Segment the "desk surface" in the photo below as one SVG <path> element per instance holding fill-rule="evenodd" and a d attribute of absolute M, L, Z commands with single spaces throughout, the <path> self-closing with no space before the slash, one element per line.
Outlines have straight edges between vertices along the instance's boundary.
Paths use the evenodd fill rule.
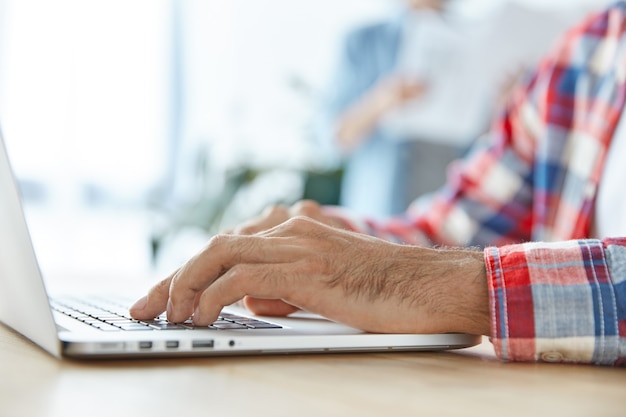
<path fill-rule="evenodd" d="M 495 358 L 488 340 L 476 347 L 453 352 L 431 353 L 414 353 L 346 354 L 142 360 L 87 362 L 55 359 L 4 326 L 0 324 L 0 416 L 184 416 L 203 415 L 226 416 L 384 416 L 389 415 L 462 416 L 626 416 L 626 370 L 588 366 L 502 363 Z"/>

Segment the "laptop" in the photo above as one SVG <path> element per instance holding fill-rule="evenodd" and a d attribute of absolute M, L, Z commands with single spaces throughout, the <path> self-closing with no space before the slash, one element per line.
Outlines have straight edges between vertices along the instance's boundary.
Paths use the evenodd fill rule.
<path fill-rule="evenodd" d="M 191 322 L 170 324 L 163 315 L 147 321 L 132 320 L 126 311 L 132 300 L 76 295 L 58 298 L 49 298 L 28 230 L 15 176 L 12 170 L 4 139 L 0 131 L 0 321 L 56 357 L 87 358 L 125 358 L 148 357 L 251 355 L 293 353 L 428 351 L 464 348 L 478 344 L 482 340 L 480 336 L 465 334 L 371 334 L 305 312 L 297 313 L 285 318 L 254 316 L 245 309 L 232 306 L 224 308 L 218 320 L 210 326 L 196 328 Z"/>

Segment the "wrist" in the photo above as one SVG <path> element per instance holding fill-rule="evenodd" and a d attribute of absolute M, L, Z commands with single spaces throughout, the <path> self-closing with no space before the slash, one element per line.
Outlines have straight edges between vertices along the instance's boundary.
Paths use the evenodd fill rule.
<path fill-rule="evenodd" d="M 482 251 L 476 251 L 468 249 L 446 250 L 436 250 L 430 267 L 439 270 L 438 275 L 440 293 L 438 298 L 441 323 L 440 326 L 443 331 L 450 332 L 458 332 L 483 335 L 490 335 L 491 323 L 489 311 L 489 298 L 486 269 Z"/>
<path fill-rule="evenodd" d="M 461 251 L 466 257 L 466 259 L 460 260 L 456 266 L 459 284 L 455 292 L 459 300 L 456 306 L 455 316 L 458 317 L 459 323 L 463 325 L 462 331 L 466 333 L 477 334 L 489 336 L 491 332 L 491 321 L 489 309 L 490 304 L 489 299 L 486 268 L 482 251 L 471 251 Z"/>

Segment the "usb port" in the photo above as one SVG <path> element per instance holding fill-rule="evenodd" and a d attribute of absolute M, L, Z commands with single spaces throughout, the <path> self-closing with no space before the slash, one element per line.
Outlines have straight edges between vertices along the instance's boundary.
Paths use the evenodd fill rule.
<path fill-rule="evenodd" d="M 214 346 L 214 342 L 211 338 L 210 340 L 194 340 L 192 343 L 192 347 L 195 348 L 213 348 Z"/>
<path fill-rule="evenodd" d="M 170 341 L 166 341 L 166 348 L 171 349 L 175 349 L 179 347 L 179 341 L 172 340 Z"/>
<path fill-rule="evenodd" d="M 139 348 L 142 349 L 151 349 L 152 347 L 152 342 L 150 341 L 140 341 L 139 344 Z"/>

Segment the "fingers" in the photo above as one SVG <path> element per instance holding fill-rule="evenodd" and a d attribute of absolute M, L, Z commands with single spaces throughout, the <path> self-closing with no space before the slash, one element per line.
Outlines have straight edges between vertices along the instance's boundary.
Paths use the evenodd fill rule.
<path fill-rule="evenodd" d="M 279 205 L 266 211 L 263 222 L 252 225 L 244 232 L 249 233 L 256 227 L 263 231 L 252 235 L 216 235 L 203 250 L 172 275 L 154 286 L 146 296 L 136 302 L 130 309 L 131 316 L 138 319 L 151 319 L 167 310 L 168 320 L 178 322 L 187 320 L 202 301 L 205 313 L 204 320 L 217 315 L 222 307 L 237 301 L 247 295 L 265 299 L 280 299 L 280 291 L 275 291 L 277 286 L 264 287 L 271 289 L 262 293 L 248 289 L 226 293 L 221 297 L 215 296 L 225 282 L 238 282 L 241 273 L 246 265 L 283 264 L 298 262 L 308 249 L 297 242 L 298 236 L 310 236 L 310 227 L 320 227 L 318 223 L 299 217 L 300 214 L 324 221 L 320 206 L 312 202 L 302 202 L 289 210 Z M 248 301 L 248 306 L 256 314 L 285 315 L 293 312 L 294 308 L 280 301 Z M 207 300 L 203 294 L 209 287 L 215 304 L 210 310 L 206 310 Z M 280 219 L 292 217 L 290 221 L 281 223 L 277 226 L 272 224 Z"/>
<path fill-rule="evenodd" d="M 209 325 L 217 318 L 222 308 L 235 302 L 247 296 L 251 296 L 258 299 L 268 299 L 261 302 L 248 299 L 247 303 L 251 303 L 252 307 L 257 307 L 257 312 L 268 313 L 281 313 L 272 315 L 284 315 L 293 312 L 296 308 L 276 299 L 287 298 L 292 290 L 290 280 L 278 272 L 278 268 L 271 264 L 264 265 L 238 265 L 232 268 L 203 292 L 199 300 L 198 305 L 193 314 L 194 325 L 202 326 Z"/>
<path fill-rule="evenodd" d="M 179 270 L 171 280 L 167 312 L 169 321 L 178 322 L 188 319 L 194 312 L 195 301 L 198 294 L 211 288 L 219 289 L 223 285 L 216 285 L 244 268 L 248 265 L 277 264 L 293 262 L 298 260 L 302 255 L 303 250 L 300 246 L 292 244 L 289 238 L 280 236 L 280 230 L 271 231 L 261 236 L 219 235 L 214 237 L 203 251 L 190 260 L 184 267 Z M 248 293 L 241 293 L 240 298 L 220 297 L 219 304 L 209 314 L 216 317 L 222 307 L 239 300 Z M 259 294 L 251 294 L 263 298 L 270 298 L 269 293 Z"/>
<path fill-rule="evenodd" d="M 159 315 L 165 311 L 169 298 L 170 283 L 176 272 L 167 278 L 161 281 L 152 288 L 147 295 L 139 299 L 130 307 L 129 312 L 132 317 L 139 320 L 149 320 Z"/>

